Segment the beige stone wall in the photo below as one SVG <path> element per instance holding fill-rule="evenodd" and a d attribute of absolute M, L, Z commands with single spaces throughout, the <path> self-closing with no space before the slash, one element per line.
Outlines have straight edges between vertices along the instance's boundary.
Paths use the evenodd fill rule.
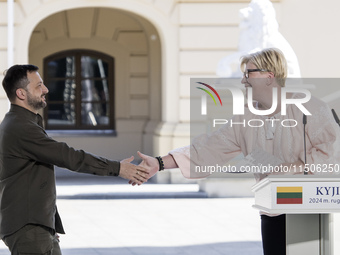
<path fill-rule="evenodd" d="M 340 6 L 340 1 L 328 0 L 323 1 L 313 0 L 282 0 L 280 30 L 282 33 L 291 44 L 295 51 L 300 62 L 300 66 L 303 77 L 323 78 L 324 77 L 340 77 L 337 63 L 340 56 L 338 48 L 340 43 L 340 34 L 337 27 L 340 22 L 340 16 L 337 14 Z"/>
<path fill-rule="evenodd" d="M 197 1 L 192 0 L 188 1 L 179 1 L 178 5 L 179 11 L 179 58 L 180 110 L 179 118 L 180 122 L 176 129 L 174 143 L 180 146 L 188 143 L 189 139 L 181 139 L 180 136 L 188 136 L 190 116 L 190 112 L 184 109 L 190 109 L 190 78 L 209 78 L 216 77 L 216 70 L 218 62 L 224 57 L 237 51 L 239 32 L 239 10 L 246 7 L 250 1 Z M 281 4 L 279 1 L 273 1 L 275 9 L 279 9 Z"/>
<path fill-rule="evenodd" d="M 165 39 L 158 31 L 160 26 L 168 26 L 167 19 L 171 17 L 174 5 L 172 1 L 111 1 L 98 6 L 96 1 L 83 1 L 33 0 L 27 1 L 23 0 L 15 2 L 16 29 L 15 63 L 30 63 L 38 65 L 43 73 L 43 58 L 57 52 L 70 49 L 88 49 L 100 51 L 115 57 L 115 95 L 116 137 L 74 137 L 59 135 L 56 139 L 67 142 L 72 146 L 85 149 L 96 154 L 111 158 L 120 159 L 136 154 L 137 149 L 152 154 L 157 145 L 153 143 L 155 131 L 161 123 L 162 115 L 171 118 L 171 114 L 162 113 L 162 87 L 166 82 L 162 81 L 162 62 L 169 53 L 163 54 L 167 50 L 162 50 L 160 41 Z M 0 103 L 6 107 L 1 107 L 1 117 L 7 112 L 8 104 L 4 92 L 0 91 Z M 7 37 L 1 37 L 0 46 L 1 56 L 5 56 L 7 48 Z M 0 27 L 0 32 L 6 35 L 6 16 L 1 14 Z M 153 19 L 160 21 L 154 24 L 150 23 L 148 12 L 154 12 Z M 6 59 L 0 63 L 1 70 L 6 69 Z M 3 14 L 7 8 L 5 2 L 0 5 Z M 130 6 L 137 10 L 130 12 Z M 171 36 L 171 29 L 162 29 L 168 31 Z"/>
<path fill-rule="evenodd" d="M 7 5 L 6 1 L 0 1 L 0 80 L 2 81 L 3 77 L 3 73 L 7 68 Z M 0 91 L 0 120 L 1 120 L 9 108 L 9 103 L 6 96 L 6 95 L 1 84 Z M 16 25 L 17 24 L 20 23 L 22 16 L 20 9 L 20 8 L 17 3 L 14 5 L 15 13 L 18 13 L 17 14 L 14 21 Z"/>

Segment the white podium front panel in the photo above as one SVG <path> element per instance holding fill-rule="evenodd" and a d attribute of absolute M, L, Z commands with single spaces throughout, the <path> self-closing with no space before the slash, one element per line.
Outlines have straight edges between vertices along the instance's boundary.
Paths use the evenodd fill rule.
<path fill-rule="evenodd" d="M 252 191 L 255 192 L 255 203 L 254 207 L 262 211 L 273 214 L 290 213 L 299 214 L 314 213 L 325 213 L 340 212 L 340 178 L 336 176 L 307 176 L 302 175 L 298 176 L 269 176 L 260 182 L 253 186 Z"/>

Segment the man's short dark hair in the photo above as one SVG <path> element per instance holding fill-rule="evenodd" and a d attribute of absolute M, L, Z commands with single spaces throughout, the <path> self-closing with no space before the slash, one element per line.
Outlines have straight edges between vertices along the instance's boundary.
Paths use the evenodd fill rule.
<path fill-rule="evenodd" d="M 26 65 L 15 65 L 11 67 L 6 71 L 5 72 L 5 76 L 2 83 L 4 89 L 7 95 L 8 99 L 12 102 L 15 100 L 16 96 L 16 89 L 23 88 L 24 90 L 29 83 L 27 76 L 28 71 L 30 73 L 40 70 L 37 66 L 28 64 Z"/>

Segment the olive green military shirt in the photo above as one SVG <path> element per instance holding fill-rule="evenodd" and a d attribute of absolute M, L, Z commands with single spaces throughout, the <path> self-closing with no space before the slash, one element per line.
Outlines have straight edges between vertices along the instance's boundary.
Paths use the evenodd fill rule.
<path fill-rule="evenodd" d="M 74 171 L 105 176 L 118 176 L 120 169 L 120 163 L 96 156 L 81 150 L 77 150 L 62 142 L 57 142 L 48 136 L 42 126 L 42 120 L 41 116 L 17 105 L 12 104 L 10 110 L 6 115 L 0 126 L 0 238 L 11 234 L 28 224 L 39 224 L 55 230 L 59 233 L 64 233 L 63 227 L 56 206 L 56 191 L 54 165 Z"/>

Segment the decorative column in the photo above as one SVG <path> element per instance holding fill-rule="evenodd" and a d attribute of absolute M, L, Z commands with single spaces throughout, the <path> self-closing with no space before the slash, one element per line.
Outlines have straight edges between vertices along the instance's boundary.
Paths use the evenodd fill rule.
<path fill-rule="evenodd" d="M 14 0 L 7 0 L 7 16 L 8 14 L 7 21 L 7 62 L 8 68 L 13 65 L 14 59 Z"/>

